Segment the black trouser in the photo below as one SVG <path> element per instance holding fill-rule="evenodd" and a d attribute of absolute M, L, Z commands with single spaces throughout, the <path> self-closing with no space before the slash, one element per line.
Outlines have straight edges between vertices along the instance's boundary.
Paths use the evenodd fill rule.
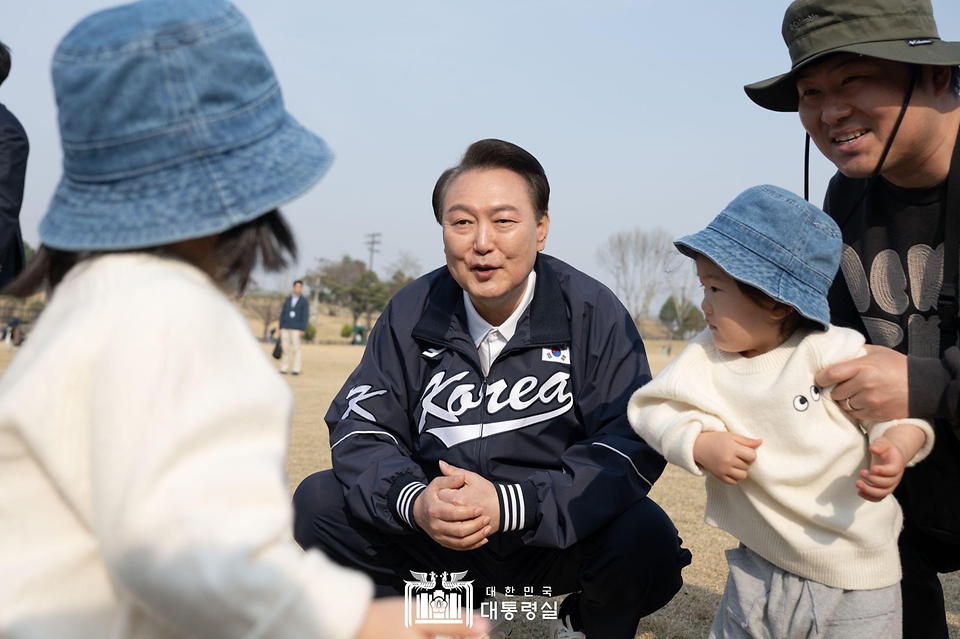
<path fill-rule="evenodd" d="M 547 586 L 556 594 L 579 591 L 579 614 L 586 636 L 598 639 L 634 639 L 640 619 L 665 605 L 682 586 L 681 569 L 691 562 L 690 552 L 683 548 L 672 521 L 657 504 L 647 497 L 637 502 L 606 527 L 565 550 L 529 546 L 503 557 L 485 547 L 470 551 L 456 551 L 442 547 L 422 532 L 408 535 L 388 535 L 355 518 L 345 507 L 341 486 L 331 470 L 306 477 L 294 495 L 295 520 L 294 537 L 303 548 L 320 548 L 338 563 L 367 572 L 377 585 L 377 596 L 403 595 L 405 582 L 412 579 L 410 571 L 439 573 L 466 571 L 480 594 L 491 586 L 501 590 L 507 586 L 534 588 L 538 595 Z"/>
<path fill-rule="evenodd" d="M 942 585 L 937 574 L 960 570 L 960 546 L 947 543 L 917 530 L 907 521 L 899 539 L 899 543 L 903 575 L 901 583 L 903 610 L 903 639 L 948 639 L 949 632 L 946 620 Z"/>

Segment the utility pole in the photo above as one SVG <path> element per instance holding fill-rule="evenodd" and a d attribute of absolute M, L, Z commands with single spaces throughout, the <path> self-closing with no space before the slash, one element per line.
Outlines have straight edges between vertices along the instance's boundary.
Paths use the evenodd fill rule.
<path fill-rule="evenodd" d="M 379 253 L 376 247 L 381 243 L 380 238 L 383 235 L 379 232 L 375 232 L 366 235 L 367 239 L 366 245 L 369 247 L 369 263 L 368 267 L 370 271 L 373 271 L 373 258 L 375 253 Z"/>

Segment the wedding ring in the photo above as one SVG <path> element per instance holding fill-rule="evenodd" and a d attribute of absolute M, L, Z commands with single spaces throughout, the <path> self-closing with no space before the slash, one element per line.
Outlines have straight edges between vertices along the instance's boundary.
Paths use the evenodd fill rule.
<path fill-rule="evenodd" d="M 845 402 L 848 411 L 854 411 L 855 409 L 851 406 L 850 399 L 846 397 Z"/>

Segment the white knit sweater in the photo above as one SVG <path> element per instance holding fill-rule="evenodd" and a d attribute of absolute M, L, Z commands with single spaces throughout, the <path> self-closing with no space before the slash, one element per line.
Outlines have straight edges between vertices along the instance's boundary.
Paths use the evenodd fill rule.
<path fill-rule="evenodd" d="M 252 336 L 248 322 L 200 271 L 182 262 L 143 255 L 113 255 L 82 263 L 67 275 L 21 349 L 0 380 L 0 636 L 9 639 L 165 639 L 179 637 L 271 639 L 346 638 L 356 635 L 373 593 L 368 578 L 333 564 L 318 551 L 303 553 L 291 538 L 292 514 L 284 464 L 293 401 L 291 393 Z"/>
<path fill-rule="evenodd" d="M 730 486 L 708 474 L 705 521 L 732 534 L 749 548 L 786 571 L 837 588 L 863 590 L 889 586 L 900 581 L 900 567 L 897 540 L 902 523 L 901 509 L 892 495 L 872 503 L 858 496 L 855 482 L 871 460 L 866 432 L 871 442 L 896 423 L 911 423 L 925 430 L 926 444 L 910 463 L 923 459 L 933 446 L 933 430 L 927 422 L 915 419 L 861 424 L 851 418 L 829 397 L 831 389 L 817 389 L 813 378 L 822 367 L 865 354 L 863 337 L 853 330 L 832 327 L 826 332 L 796 332 L 786 343 L 767 353 L 751 358 L 717 350 L 709 330 L 703 332 L 650 383 L 638 390 L 629 402 L 628 417 L 637 433 L 672 462 L 699 476 L 702 472 L 693 459 L 694 441 L 702 431 L 726 431 L 764 440 L 745 480 Z"/>

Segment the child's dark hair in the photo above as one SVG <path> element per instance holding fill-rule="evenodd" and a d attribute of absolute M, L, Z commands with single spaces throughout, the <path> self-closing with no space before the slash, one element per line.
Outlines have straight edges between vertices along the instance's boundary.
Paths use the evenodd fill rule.
<path fill-rule="evenodd" d="M 281 271 L 289 264 L 296 261 L 297 251 L 295 240 L 286 222 L 279 211 L 275 209 L 221 233 L 217 241 L 215 258 L 220 272 L 217 278 L 220 284 L 237 294 L 242 294 L 250 281 L 252 272 L 259 265 L 267 272 Z M 112 253 L 148 253 L 160 255 L 170 254 L 164 246 L 151 247 L 126 251 L 64 251 L 41 245 L 36 254 L 21 274 L 3 290 L 3 294 L 18 297 L 27 297 L 41 290 L 51 293 L 68 271 L 81 262 L 96 257 Z"/>
<path fill-rule="evenodd" d="M 772 312 L 781 309 L 788 309 L 784 318 L 779 321 L 779 329 L 780 335 L 790 337 L 798 328 L 804 328 L 812 330 L 822 330 L 822 326 L 817 322 L 801 315 L 792 307 L 774 299 L 756 287 L 734 279 L 740 291 L 761 309 Z"/>

